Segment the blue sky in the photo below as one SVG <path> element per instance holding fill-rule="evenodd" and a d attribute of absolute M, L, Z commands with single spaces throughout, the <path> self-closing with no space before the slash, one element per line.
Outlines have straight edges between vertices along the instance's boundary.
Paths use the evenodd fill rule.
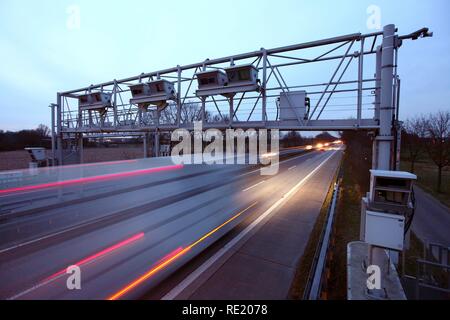
<path fill-rule="evenodd" d="M 274 1 L 254 0 L 218 1 L 213 0 L 169 1 L 112 1 L 0 0 L 0 130 L 15 130 L 35 127 L 40 123 L 49 124 L 50 115 L 48 105 L 55 100 L 56 92 L 82 87 L 91 84 L 165 68 L 243 52 L 286 45 L 356 32 L 369 33 L 366 23 L 368 18 L 367 7 L 373 4 L 381 8 L 381 24 L 395 23 L 402 35 L 426 26 L 434 32 L 434 38 L 406 42 L 400 51 L 400 65 L 399 72 L 402 79 L 401 118 L 441 109 L 450 109 L 450 23 L 448 17 L 450 10 L 450 1 L 308 1 L 280 0 Z M 80 9 L 80 27 L 74 29 L 67 26 L 69 15 L 68 10 L 73 4 Z"/>

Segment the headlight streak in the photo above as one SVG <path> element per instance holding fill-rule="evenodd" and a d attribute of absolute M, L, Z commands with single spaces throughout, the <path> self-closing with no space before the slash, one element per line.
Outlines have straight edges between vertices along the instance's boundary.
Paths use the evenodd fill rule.
<path fill-rule="evenodd" d="M 163 269 L 169 265 L 174 261 L 205 240 L 231 222 L 253 207 L 258 203 L 255 202 L 249 206 L 232 217 L 200 238 L 189 246 L 185 248 L 181 247 L 175 250 L 170 253 L 158 263 L 144 274 L 132 282 L 122 289 L 111 296 L 106 299 L 108 300 L 116 300 L 120 298 L 133 289 L 148 279 L 159 271 Z"/>

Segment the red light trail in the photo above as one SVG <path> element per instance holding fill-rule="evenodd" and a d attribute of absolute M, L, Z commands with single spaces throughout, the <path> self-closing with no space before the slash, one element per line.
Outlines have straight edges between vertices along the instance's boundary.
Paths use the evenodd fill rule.
<path fill-rule="evenodd" d="M 109 174 L 102 175 L 68 180 L 27 186 L 6 189 L 0 190 L 0 194 L 8 194 L 26 191 L 35 191 L 44 189 L 74 185 L 86 183 L 91 183 L 111 180 L 115 179 L 132 177 L 147 174 L 166 171 L 169 171 L 183 168 L 182 164 L 178 165 L 173 165 L 169 166 L 146 169 L 137 170 L 133 171 Z"/>

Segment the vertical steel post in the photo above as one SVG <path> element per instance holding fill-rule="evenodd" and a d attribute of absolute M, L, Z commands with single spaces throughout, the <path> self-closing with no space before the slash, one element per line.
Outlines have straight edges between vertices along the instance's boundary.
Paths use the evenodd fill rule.
<path fill-rule="evenodd" d="M 205 115 L 206 101 L 206 97 L 201 97 L 201 117 L 202 125 L 204 125 L 205 121 Z"/>
<path fill-rule="evenodd" d="M 233 122 L 234 106 L 234 96 L 230 96 L 229 101 L 229 114 L 230 112 L 229 121 L 229 125 L 231 129 Z"/>
<path fill-rule="evenodd" d="M 83 164 L 84 162 L 84 152 L 83 137 L 83 133 L 80 133 L 79 138 L 79 150 L 80 164 Z"/>
<path fill-rule="evenodd" d="M 393 80 L 394 76 L 393 72 L 394 66 L 395 25 L 391 24 L 383 28 L 382 56 L 381 59 L 381 81 L 380 104 L 380 126 L 378 140 L 378 150 L 377 169 L 386 170 L 391 170 L 391 156 L 393 136 L 392 137 L 393 113 Z"/>
<path fill-rule="evenodd" d="M 376 139 L 374 139 L 372 143 L 372 169 L 376 169 L 377 167 L 377 152 L 378 154 L 377 145 L 378 144 Z"/>
<path fill-rule="evenodd" d="M 181 107 L 182 109 L 181 100 L 181 75 L 182 71 L 180 66 L 178 64 L 177 69 L 178 79 L 177 98 L 177 127 L 180 127 L 181 121 Z"/>
<path fill-rule="evenodd" d="M 62 150 L 63 146 L 62 135 L 62 126 L 61 128 L 62 120 L 62 100 L 61 95 L 59 92 L 57 95 L 57 150 L 58 166 L 64 165 L 63 164 L 63 154 Z"/>
<path fill-rule="evenodd" d="M 380 127 L 378 135 L 375 139 L 377 152 L 376 165 L 376 169 L 383 170 L 391 170 L 392 148 L 392 143 L 394 139 L 393 135 L 393 96 L 394 64 L 395 30 L 396 31 L 395 25 L 391 24 L 383 27 L 383 39 L 381 51 L 381 66 L 380 89 L 380 107 L 379 114 L 380 114 L 379 123 Z M 369 263 L 378 266 L 381 272 L 381 288 L 384 288 L 384 279 L 389 273 L 390 265 L 385 263 L 386 251 L 385 249 L 369 245 Z M 384 293 L 380 290 L 374 290 L 374 294 L 382 296 Z"/>
<path fill-rule="evenodd" d="M 114 90 L 113 99 L 113 107 L 114 115 L 113 124 L 115 128 L 118 124 L 118 120 L 117 105 L 117 86 L 118 88 L 117 82 L 118 81 L 114 80 L 114 87 L 113 92 Z"/>
<path fill-rule="evenodd" d="M 51 143 L 52 161 L 52 166 L 55 166 L 56 155 L 55 140 L 56 136 L 55 131 L 55 107 L 56 105 L 52 103 L 51 105 L 50 103 L 51 113 Z"/>
<path fill-rule="evenodd" d="M 267 121 L 266 113 L 267 103 L 266 89 L 267 83 L 267 50 L 263 48 L 262 47 L 262 52 L 263 52 L 262 56 L 263 62 L 263 70 L 262 89 L 262 121 L 265 122 Z"/>
<path fill-rule="evenodd" d="M 160 148 L 158 147 L 160 146 L 159 143 L 160 142 L 159 139 L 160 135 L 159 133 L 159 129 L 156 129 L 154 135 L 154 155 L 155 157 L 159 157 L 160 152 L 159 151 Z"/>
<path fill-rule="evenodd" d="M 375 108 L 374 113 L 374 119 L 379 121 L 380 119 L 380 96 L 381 88 L 380 90 L 381 82 L 381 57 L 382 55 L 381 46 L 378 46 L 376 52 L 376 64 L 375 83 L 375 87 L 376 87 L 375 91 L 375 95 L 374 108 Z"/>
<path fill-rule="evenodd" d="M 154 138 L 154 155 L 155 157 L 159 157 L 160 152 L 159 151 L 159 135 L 160 115 L 160 108 L 161 107 L 157 106 L 156 113 L 156 118 L 157 118 L 156 122 L 156 126 Z"/>
<path fill-rule="evenodd" d="M 402 122 L 399 121 L 400 91 L 400 80 L 397 75 L 396 92 L 396 119 L 397 127 L 396 125 L 397 133 L 396 154 L 396 159 L 395 167 L 396 170 L 400 170 L 401 152 L 401 147 L 402 127 Z"/>
<path fill-rule="evenodd" d="M 401 152 L 401 139 L 402 129 L 402 125 L 401 123 L 397 123 L 396 130 L 396 141 L 395 160 L 395 167 L 394 169 L 398 171 L 400 170 Z"/>
<path fill-rule="evenodd" d="M 359 127 L 361 123 L 362 108 L 362 104 L 363 84 L 363 75 L 364 55 L 364 39 L 363 37 L 360 41 L 361 43 L 361 47 L 360 52 L 358 58 L 358 89 L 357 110 L 357 123 Z M 338 82 L 340 81 L 339 79 Z"/>
<path fill-rule="evenodd" d="M 146 131 L 143 135 L 143 142 L 144 154 L 144 158 L 148 158 L 148 144 L 147 146 L 148 140 L 148 134 Z"/>

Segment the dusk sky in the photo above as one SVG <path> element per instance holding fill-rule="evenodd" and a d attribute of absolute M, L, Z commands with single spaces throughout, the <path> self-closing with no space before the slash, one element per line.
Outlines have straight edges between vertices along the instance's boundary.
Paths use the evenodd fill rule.
<path fill-rule="evenodd" d="M 433 38 L 405 42 L 400 51 L 399 73 L 402 79 L 401 119 L 425 112 L 450 109 L 450 1 L 301 1 L 289 0 L 267 1 L 215 1 L 211 0 L 187 1 L 112 1 L 0 0 L 0 130 L 17 130 L 37 127 L 39 123 L 50 124 L 49 104 L 55 102 L 56 92 L 170 67 L 202 61 L 207 57 L 212 58 L 256 50 L 262 47 L 270 48 L 357 32 L 368 33 L 376 30 L 368 30 L 367 21 L 368 17 L 367 8 L 371 5 L 377 5 L 381 11 L 381 25 L 395 23 L 401 34 L 406 34 L 425 26 L 435 33 Z M 71 27 L 69 19 L 74 8 L 80 12 L 80 27 Z"/>

